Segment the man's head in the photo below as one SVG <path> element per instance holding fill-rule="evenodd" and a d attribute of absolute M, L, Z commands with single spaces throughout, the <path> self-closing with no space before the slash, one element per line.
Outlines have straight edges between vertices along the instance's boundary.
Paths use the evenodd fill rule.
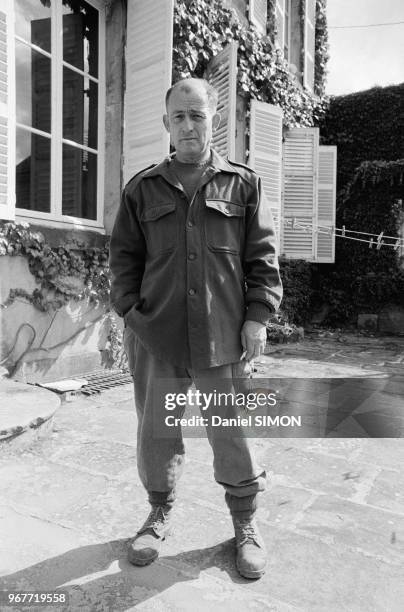
<path fill-rule="evenodd" d="M 169 89 L 166 95 L 166 105 L 167 113 L 163 118 L 164 124 L 170 135 L 171 143 L 176 150 L 178 160 L 185 162 L 196 162 L 208 159 L 210 152 L 210 143 L 213 131 L 217 129 L 220 121 L 220 115 L 216 112 L 218 97 L 216 90 L 206 81 L 202 79 L 189 78 L 177 82 Z"/>

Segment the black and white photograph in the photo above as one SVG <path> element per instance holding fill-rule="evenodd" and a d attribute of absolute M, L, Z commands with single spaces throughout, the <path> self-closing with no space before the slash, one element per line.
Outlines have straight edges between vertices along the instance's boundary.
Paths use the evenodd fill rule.
<path fill-rule="evenodd" d="M 0 609 L 5 611 L 138 612 L 402 612 L 404 606 L 404 5 L 403 0 L 75 0 L 0 0 Z"/>

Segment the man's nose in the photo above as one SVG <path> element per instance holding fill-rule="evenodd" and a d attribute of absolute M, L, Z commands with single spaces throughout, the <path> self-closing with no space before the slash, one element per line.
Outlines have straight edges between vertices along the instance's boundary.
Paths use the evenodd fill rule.
<path fill-rule="evenodd" d="M 183 129 L 186 131 L 192 131 L 193 129 L 193 121 L 189 116 L 185 116 L 184 118 L 183 125 Z"/>

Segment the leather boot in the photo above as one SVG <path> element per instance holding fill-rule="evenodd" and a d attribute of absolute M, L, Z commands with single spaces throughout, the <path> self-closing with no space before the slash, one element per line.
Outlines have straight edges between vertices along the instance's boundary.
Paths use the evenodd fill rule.
<path fill-rule="evenodd" d="M 149 564 L 158 558 L 161 548 L 162 543 L 167 536 L 170 535 L 171 530 L 170 515 L 171 510 L 167 506 L 155 505 L 152 509 L 144 524 L 138 532 L 134 539 L 129 546 L 128 559 L 132 564 L 139 566 L 144 566 Z"/>
<path fill-rule="evenodd" d="M 261 577 L 265 573 L 266 559 L 266 551 L 264 542 L 259 532 L 256 521 L 253 517 L 253 513 L 250 517 L 245 518 L 245 513 L 240 513 L 242 518 L 235 513 L 232 517 L 235 532 L 236 546 L 237 550 L 236 555 L 236 566 L 241 576 L 252 579 Z"/>

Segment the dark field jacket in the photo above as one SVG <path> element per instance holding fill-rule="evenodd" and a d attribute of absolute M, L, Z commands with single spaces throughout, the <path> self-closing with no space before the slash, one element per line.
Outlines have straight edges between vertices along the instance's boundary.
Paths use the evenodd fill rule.
<path fill-rule="evenodd" d="M 246 166 L 226 161 L 213 150 L 211 160 L 191 203 L 170 167 L 170 156 L 154 167 L 140 172 L 126 185 L 111 237 L 110 250 L 110 266 L 112 274 L 111 302 L 113 307 L 135 333 L 144 346 L 157 357 L 182 367 L 206 368 L 239 361 L 242 351 L 240 332 L 244 321 L 248 319 L 266 323 L 271 313 L 278 309 L 282 295 L 273 222 L 270 208 L 264 197 L 259 177 Z"/>

